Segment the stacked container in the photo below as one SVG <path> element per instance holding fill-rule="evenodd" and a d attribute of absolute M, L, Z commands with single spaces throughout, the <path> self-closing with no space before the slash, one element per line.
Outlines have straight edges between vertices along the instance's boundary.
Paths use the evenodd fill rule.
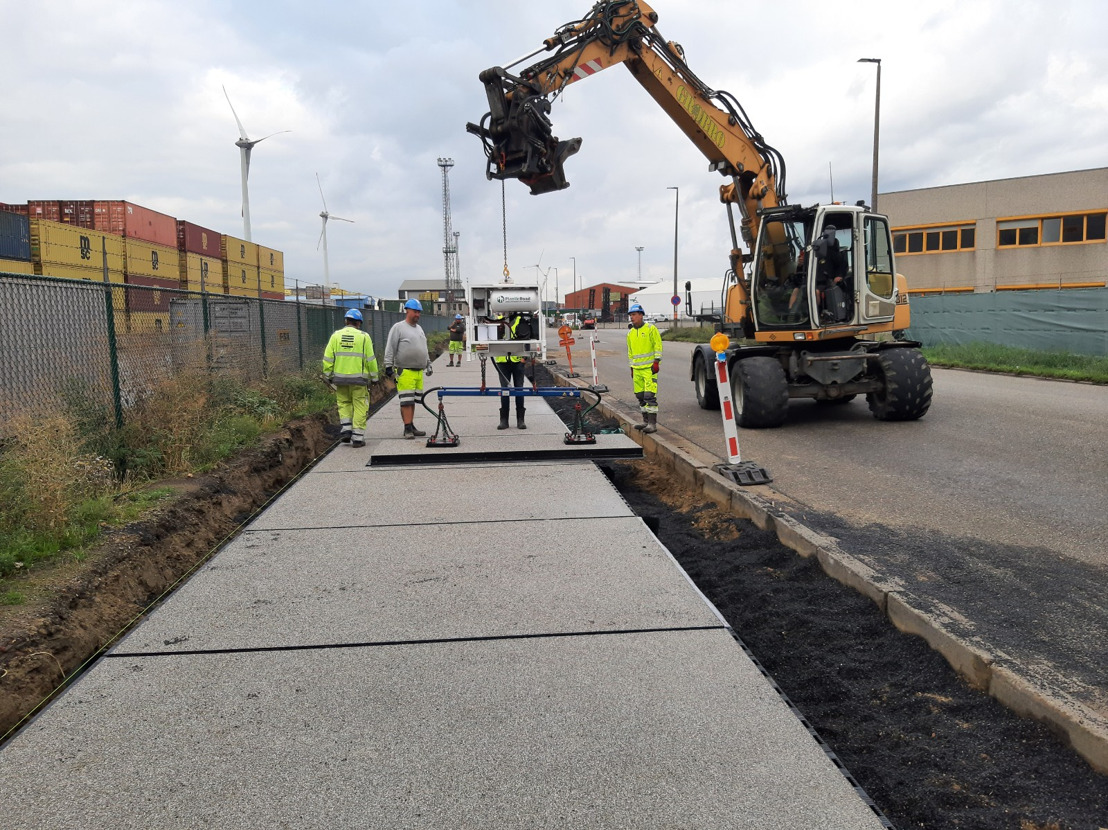
<path fill-rule="evenodd" d="M 58 200 L 28 200 L 27 205 L 29 218 L 34 219 L 43 219 L 49 221 L 57 222 L 61 221 L 61 216 L 59 204 Z"/>
<path fill-rule="evenodd" d="M 66 224 L 31 217 L 29 221 L 30 255 L 34 273 L 42 276 L 100 282 L 104 280 L 104 254 L 107 254 L 108 281 L 117 284 L 124 283 L 123 239 L 117 235 L 93 231 Z M 116 310 L 124 311 L 123 293 L 113 291 Z"/>
<path fill-rule="evenodd" d="M 227 294 L 239 296 L 260 297 L 258 261 L 258 246 L 254 243 L 226 235 L 221 235 L 221 255 L 223 268 L 225 289 Z"/>
<path fill-rule="evenodd" d="M 60 200 L 58 204 L 59 210 L 59 221 L 85 228 L 94 229 L 94 201 L 88 200 Z"/>
<path fill-rule="evenodd" d="M 260 294 L 263 299 L 283 300 L 285 296 L 284 289 L 284 272 L 283 253 L 277 250 L 258 245 L 258 258 L 260 289 Z"/>
<path fill-rule="evenodd" d="M 31 260 L 29 220 L 27 216 L 0 210 L 0 273 L 34 274 Z"/>
<path fill-rule="evenodd" d="M 196 292 L 205 291 L 215 293 L 224 293 L 224 281 L 221 248 L 221 235 L 214 231 L 183 220 L 177 220 L 177 246 L 179 253 L 179 284 L 182 289 Z"/>
<path fill-rule="evenodd" d="M 93 203 L 93 220 L 95 229 L 108 231 L 129 238 L 135 238 L 175 248 L 177 244 L 177 231 L 175 218 L 126 201 L 106 201 L 98 200 Z"/>

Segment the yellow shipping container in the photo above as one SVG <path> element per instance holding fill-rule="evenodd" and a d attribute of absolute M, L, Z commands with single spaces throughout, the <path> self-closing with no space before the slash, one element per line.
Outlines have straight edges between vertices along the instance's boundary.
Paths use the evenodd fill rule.
<path fill-rule="evenodd" d="M 185 290 L 199 292 L 203 290 L 212 293 L 225 293 L 222 263 L 220 259 L 187 251 L 181 251 L 179 261 L 180 287 Z"/>
<path fill-rule="evenodd" d="M 31 261 L 23 260 L 6 259 L 0 258 L 0 273 L 34 274 L 34 269 Z"/>
<path fill-rule="evenodd" d="M 231 295 L 255 297 L 259 296 L 259 276 L 257 266 L 244 263 L 238 263 L 223 261 L 225 293 Z"/>
<path fill-rule="evenodd" d="M 259 269 L 263 272 L 267 270 L 273 271 L 283 275 L 284 269 L 283 252 L 274 249 L 259 245 L 258 248 L 258 263 Z"/>
<path fill-rule="evenodd" d="M 66 266 L 80 268 L 91 268 L 101 273 L 103 265 L 103 252 L 106 251 L 109 274 L 119 273 L 119 279 L 109 278 L 113 282 L 122 282 L 123 264 L 123 238 L 117 235 L 88 229 L 68 224 L 33 218 L 30 220 L 31 256 L 35 273 L 50 276 L 62 276 L 56 272 L 56 266 Z"/>
<path fill-rule="evenodd" d="M 163 245 L 131 237 L 124 240 L 125 256 L 124 271 L 129 276 L 168 280 L 179 283 L 180 275 L 179 261 L 180 255 L 176 248 Z"/>
<path fill-rule="evenodd" d="M 127 332 L 133 335 L 168 333 L 170 315 L 168 311 L 162 312 L 132 312 L 127 315 Z"/>
<path fill-rule="evenodd" d="M 260 280 L 260 290 L 263 292 L 270 292 L 284 294 L 284 277 L 283 272 L 271 269 L 261 268 L 259 276 Z"/>
<path fill-rule="evenodd" d="M 230 264 L 243 264 L 254 267 L 255 273 L 258 266 L 258 248 L 257 244 L 226 235 L 221 235 L 221 242 L 220 247 L 222 260 Z"/>

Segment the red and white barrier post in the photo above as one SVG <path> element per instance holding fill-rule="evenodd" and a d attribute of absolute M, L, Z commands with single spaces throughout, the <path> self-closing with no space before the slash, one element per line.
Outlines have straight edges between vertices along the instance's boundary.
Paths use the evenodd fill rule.
<path fill-rule="evenodd" d="M 597 350 L 596 345 L 598 342 L 598 334 L 594 331 L 590 338 L 590 347 L 592 367 L 592 388 L 597 391 L 607 392 L 609 387 L 599 384 L 597 357 Z"/>
<path fill-rule="evenodd" d="M 728 464 L 721 463 L 714 465 L 714 469 L 741 485 L 766 484 L 773 479 L 762 466 L 754 462 L 745 462 L 741 460 L 736 416 L 729 373 L 727 349 L 729 345 L 729 337 L 718 332 L 709 343 L 715 352 L 716 380 L 728 457 Z"/>

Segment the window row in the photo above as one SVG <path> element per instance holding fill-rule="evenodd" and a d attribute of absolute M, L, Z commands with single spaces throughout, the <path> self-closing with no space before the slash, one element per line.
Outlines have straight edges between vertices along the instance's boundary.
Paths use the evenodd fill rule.
<path fill-rule="evenodd" d="M 944 227 L 932 227 L 917 229 L 896 229 L 893 235 L 895 254 L 907 254 L 949 252 L 971 250 L 975 248 L 975 224 Z"/>
<path fill-rule="evenodd" d="M 998 222 L 998 247 L 1016 247 L 1104 241 L 1106 236 L 1106 212 L 1018 219 Z"/>

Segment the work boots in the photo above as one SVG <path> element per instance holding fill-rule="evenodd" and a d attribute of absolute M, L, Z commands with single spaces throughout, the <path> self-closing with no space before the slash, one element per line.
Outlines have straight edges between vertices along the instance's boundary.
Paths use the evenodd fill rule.
<path fill-rule="evenodd" d="M 406 424 L 404 430 L 404 439 L 413 439 L 416 437 L 421 437 L 426 435 L 426 432 L 416 428 L 414 424 Z"/>
<path fill-rule="evenodd" d="M 633 425 L 633 428 L 638 431 L 644 431 L 649 422 L 647 413 L 643 412 L 642 415 L 642 423 Z"/>
<path fill-rule="evenodd" d="M 500 430 L 505 430 L 509 428 L 508 416 L 508 412 L 501 412 L 500 416 L 500 420 L 497 429 Z"/>
<path fill-rule="evenodd" d="M 648 434 L 657 432 L 657 413 L 648 413 L 644 415 L 646 423 L 642 428 L 643 434 Z"/>
<path fill-rule="evenodd" d="M 522 410 L 517 412 L 517 428 L 521 430 L 528 428 L 525 423 L 525 414 Z"/>

